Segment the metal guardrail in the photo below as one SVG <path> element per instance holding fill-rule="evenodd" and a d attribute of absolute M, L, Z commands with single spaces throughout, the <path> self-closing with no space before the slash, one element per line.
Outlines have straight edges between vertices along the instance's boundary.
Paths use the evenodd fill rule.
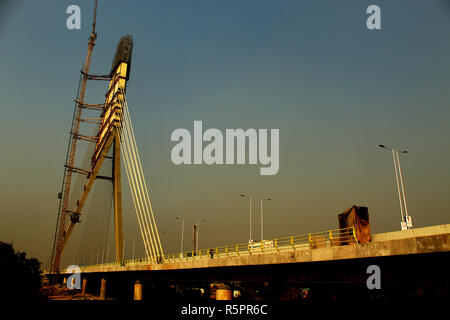
<path fill-rule="evenodd" d="M 297 236 L 286 237 L 270 240 L 266 240 L 250 243 L 242 243 L 234 245 L 218 247 L 167 255 L 161 263 L 169 263 L 187 261 L 191 261 L 201 259 L 211 259 L 225 257 L 247 255 L 253 255 L 288 251 L 300 249 L 313 249 L 334 246 L 341 246 L 357 242 L 355 231 L 353 227 L 350 228 L 338 229 L 315 233 L 311 233 Z M 96 267 L 145 265 L 150 264 L 157 264 L 157 262 L 142 258 L 136 259 L 125 260 L 121 263 L 113 262 L 81 267 L 85 270 Z"/>
<path fill-rule="evenodd" d="M 260 241 L 249 243 L 242 243 L 231 245 L 199 250 L 167 255 L 160 263 L 169 263 L 187 261 L 192 261 L 202 259 L 210 259 L 248 255 L 255 255 L 305 249 L 313 249 L 354 244 L 358 243 L 356 236 L 355 229 L 351 227 L 349 228 L 338 229 L 315 233 L 311 233 L 300 235 Z M 92 268 L 115 266 L 129 266 L 155 264 L 159 262 L 149 260 L 144 258 L 136 259 L 125 260 L 121 263 L 113 262 L 80 267 L 83 270 L 88 270 Z"/>
<path fill-rule="evenodd" d="M 313 249 L 325 247 L 345 245 L 351 243 L 357 243 L 356 236 L 353 228 L 345 228 L 316 233 L 312 233 L 296 236 L 286 237 L 270 240 L 266 240 L 250 243 L 242 243 L 234 245 L 217 247 L 203 250 L 185 252 L 181 254 L 166 255 L 165 262 L 171 262 L 202 259 L 207 258 L 214 258 L 245 255 L 252 255 L 287 251 L 299 249 Z"/>

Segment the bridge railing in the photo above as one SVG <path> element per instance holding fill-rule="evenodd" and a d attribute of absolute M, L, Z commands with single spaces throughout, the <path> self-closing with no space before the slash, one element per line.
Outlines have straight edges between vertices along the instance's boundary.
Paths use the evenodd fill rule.
<path fill-rule="evenodd" d="M 309 249 L 314 249 L 333 246 L 339 246 L 357 243 L 355 231 L 353 227 L 340 229 L 330 230 L 322 232 L 304 234 L 302 235 L 279 238 L 268 240 L 257 241 L 246 243 L 239 243 L 234 245 L 230 245 L 180 253 L 165 256 L 165 262 L 172 262 L 203 259 L 211 259 L 230 256 L 252 255 L 268 253 L 281 252 L 292 250 Z"/>
<path fill-rule="evenodd" d="M 205 259 L 211 259 L 234 256 L 254 255 L 298 250 L 313 249 L 354 244 L 358 243 L 356 236 L 355 229 L 352 227 L 349 228 L 337 229 L 314 233 L 310 233 L 296 236 L 285 237 L 268 240 L 257 241 L 246 243 L 241 243 L 199 250 L 167 255 L 160 263 L 167 263 Z M 144 258 L 125 260 L 120 264 L 116 262 L 107 263 L 82 267 L 85 270 L 101 267 L 108 267 L 146 265 L 155 263 Z"/>

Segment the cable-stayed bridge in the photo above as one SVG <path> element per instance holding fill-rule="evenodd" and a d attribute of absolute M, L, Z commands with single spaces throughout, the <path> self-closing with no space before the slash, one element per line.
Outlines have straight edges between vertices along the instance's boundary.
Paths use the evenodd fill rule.
<path fill-rule="evenodd" d="M 220 299 L 231 299 L 234 291 L 252 298 L 257 291 L 264 298 L 308 297 L 310 293 L 317 296 L 324 295 L 331 296 L 342 290 L 356 297 L 369 295 L 366 285 L 368 266 L 376 265 L 381 268 L 389 292 L 411 294 L 419 290 L 430 290 L 435 294 L 449 295 L 450 280 L 448 275 L 450 243 L 450 225 L 446 225 L 373 235 L 368 238 L 355 221 L 334 230 L 288 237 L 202 249 L 172 254 L 164 253 L 150 196 L 137 146 L 126 94 L 126 86 L 130 76 L 133 41 L 130 35 L 121 38 L 108 75 L 94 75 L 89 73 L 90 63 L 96 38 L 94 14 L 93 27 L 88 46 L 88 51 L 81 74 L 70 135 L 62 187 L 49 276 L 54 283 L 69 281 L 72 271 L 61 265 L 62 257 L 74 230 L 88 210 L 86 206 L 89 197 L 98 198 L 92 188 L 102 180 L 111 188 L 110 202 L 99 222 L 102 227 L 92 231 L 97 248 L 83 247 L 89 251 L 90 258 L 81 253 L 77 260 L 82 279 L 82 297 L 88 292 L 97 292 L 101 299 L 106 299 L 111 286 L 116 289 L 110 296 L 119 297 L 126 293 L 128 298 L 142 299 L 144 290 L 159 293 L 171 287 L 176 292 L 196 291 Z M 124 165 L 140 236 L 144 249 L 145 256 L 127 261 L 124 257 L 124 244 L 122 206 L 122 169 Z M 104 103 L 98 104 L 85 102 L 85 94 L 88 81 L 109 81 Z M 84 163 L 80 166 L 76 165 L 77 141 L 89 142 Z M 109 258 L 109 231 L 111 212 L 113 212 L 114 258 L 112 262 Z M 82 124 L 94 124 L 94 135 L 81 134 Z M 405 289 L 403 283 L 406 276 L 412 284 Z M 88 112 L 100 114 L 93 118 L 84 116 Z M 78 180 L 72 182 L 74 173 Z"/>

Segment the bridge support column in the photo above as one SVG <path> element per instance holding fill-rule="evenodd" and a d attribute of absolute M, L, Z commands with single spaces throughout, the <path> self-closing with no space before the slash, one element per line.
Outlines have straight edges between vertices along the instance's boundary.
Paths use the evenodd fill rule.
<path fill-rule="evenodd" d="M 143 297 L 143 285 L 138 279 L 135 283 L 134 288 L 134 300 L 141 301 Z"/>
<path fill-rule="evenodd" d="M 87 279 L 85 278 L 83 278 L 82 285 L 81 295 L 84 296 L 85 296 L 86 291 Z"/>
<path fill-rule="evenodd" d="M 100 297 L 100 300 L 106 300 L 106 287 L 107 283 L 106 279 L 101 279 Z"/>
<path fill-rule="evenodd" d="M 115 235 L 116 257 L 116 263 L 122 263 L 124 255 L 123 256 L 124 247 L 122 223 L 122 203 L 121 180 L 120 155 L 121 155 L 120 148 L 120 138 L 116 128 L 114 131 L 115 136 L 114 138 L 113 161 L 113 184 L 114 206 Z"/>
<path fill-rule="evenodd" d="M 230 288 L 225 284 L 219 284 L 216 288 L 216 300 L 232 300 L 232 292 Z"/>

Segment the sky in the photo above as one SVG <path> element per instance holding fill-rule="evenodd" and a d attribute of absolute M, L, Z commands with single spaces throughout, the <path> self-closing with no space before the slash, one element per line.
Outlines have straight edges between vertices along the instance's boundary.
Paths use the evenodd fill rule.
<path fill-rule="evenodd" d="M 450 108 L 450 5 L 448 0 L 350 1 L 222 1 L 133 1 L 99 0 L 97 20 L 97 40 L 91 64 L 92 74 L 109 74 L 116 46 L 122 35 L 131 34 L 135 40 L 127 97 L 143 167 L 165 252 L 174 253 L 180 250 L 181 225 L 177 217 L 185 219 L 184 248 L 190 248 L 192 224 L 201 219 L 200 248 L 246 242 L 249 236 L 249 200 L 238 196 L 243 193 L 253 196 L 253 238 L 259 239 L 260 217 L 259 198 L 268 197 L 274 200 L 264 203 L 264 237 L 269 238 L 323 231 L 338 228 L 337 214 L 354 205 L 368 206 L 373 233 L 400 230 L 400 211 L 391 153 L 376 146 L 383 144 L 410 152 L 400 156 L 408 208 L 415 227 L 450 223 Z M 20 1 L 1 1 L 0 10 L 0 93 L 1 99 L 0 136 L 1 155 L 0 160 L 0 241 L 13 242 L 15 247 L 48 264 L 52 248 L 58 205 L 56 195 L 60 190 L 79 73 L 86 53 L 93 12 L 93 1 Z M 173 165 L 170 154 L 174 144 L 169 138 L 174 129 L 185 128 L 192 132 L 194 120 L 202 120 L 204 128 L 280 129 L 280 172 L 271 176 L 260 176 L 259 165 Z M 127 186 L 124 186 L 124 225 L 127 257 L 131 257 L 130 244 L 140 238 Z M 73 3 L 81 7 L 81 30 L 68 30 L 66 8 Z M 366 8 L 373 3 L 381 7 L 381 30 L 368 30 Z M 88 83 L 86 101 L 102 104 L 107 83 Z M 64 259 L 70 263 L 76 255 L 76 241 L 90 220 L 86 212 Z M 136 256 L 143 254 L 142 246 L 137 244 Z"/>

